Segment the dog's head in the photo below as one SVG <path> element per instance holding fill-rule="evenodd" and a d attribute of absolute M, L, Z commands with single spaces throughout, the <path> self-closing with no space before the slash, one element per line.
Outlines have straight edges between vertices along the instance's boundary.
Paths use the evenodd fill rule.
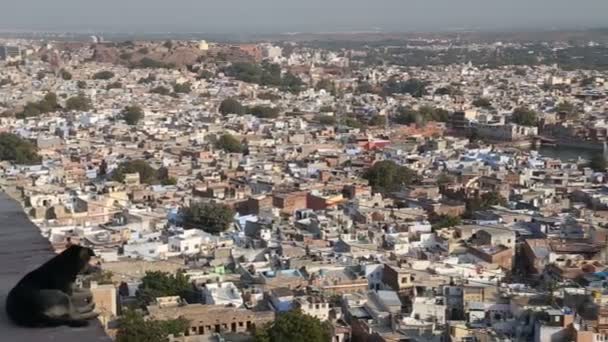
<path fill-rule="evenodd" d="M 86 272 L 89 268 L 89 263 L 95 255 L 94 251 L 90 248 L 77 245 L 72 245 L 67 248 L 64 252 L 68 258 L 77 264 L 78 269 L 78 273 L 82 273 Z"/>

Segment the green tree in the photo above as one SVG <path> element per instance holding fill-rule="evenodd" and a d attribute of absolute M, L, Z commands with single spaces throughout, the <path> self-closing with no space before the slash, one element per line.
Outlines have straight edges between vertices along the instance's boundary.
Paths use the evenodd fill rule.
<path fill-rule="evenodd" d="M 491 191 L 493 192 L 488 192 L 481 195 L 482 205 L 483 208 L 489 208 L 492 206 L 500 205 L 501 206 L 506 206 L 507 204 L 507 199 L 505 198 L 497 192 L 495 191 Z"/>
<path fill-rule="evenodd" d="M 87 111 L 89 110 L 93 107 L 89 98 L 83 94 L 79 94 L 79 95 L 69 98 L 66 102 L 65 109 L 69 111 Z"/>
<path fill-rule="evenodd" d="M 168 95 L 169 95 L 171 91 L 167 88 L 163 86 L 158 86 L 156 87 L 151 89 L 149 93 L 153 93 L 167 96 Z"/>
<path fill-rule="evenodd" d="M 384 160 L 376 163 L 365 171 L 363 175 L 363 178 L 368 180 L 370 185 L 375 189 L 375 191 L 386 193 L 400 190 L 405 186 L 419 182 L 420 178 L 416 172 L 404 166 L 401 166 L 390 160 Z"/>
<path fill-rule="evenodd" d="M 196 300 L 196 292 L 188 277 L 184 272 L 181 270 L 174 274 L 157 271 L 147 271 L 141 280 L 142 282 L 139 286 L 136 295 L 138 302 L 143 305 L 147 305 L 154 301 L 156 297 L 173 296 L 179 296 L 191 302 Z"/>
<path fill-rule="evenodd" d="M 275 107 L 263 106 L 253 106 L 255 107 L 250 107 L 246 110 L 251 114 L 259 118 L 277 118 L 279 115 L 279 108 Z"/>
<path fill-rule="evenodd" d="M 400 107 L 397 109 L 397 113 L 394 118 L 394 122 L 398 124 L 406 125 L 415 124 L 419 126 L 423 126 L 426 124 L 427 120 L 421 113 L 415 110 L 410 107 Z"/>
<path fill-rule="evenodd" d="M 556 112 L 565 114 L 568 119 L 576 119 L 578 115 L 578 111 L 575 105 L 570 102 L 567 101 L 561 102 L 557 105 Z"/>
<path fill-rule="evenodd" d="M 175 93 L 180 94 L 186 94 L 191 92 L 191 84 L 190 82 L 187 82 L 183 83 L 177 83 L 173 85 L 173 89 Z"/>
<path fill-rule="evenodd" d="M 370 93 L 374 93 L 374 88 L 370 83 L 366 82 L 361 82 L 357 87 L 357 93 L 362 94 Z"/>
<path fill-rule="evenodd" d="M 132 63 L 131 67 L 136 68 L 144 68 L 142 69 L 150 68 L 154 69 L 159 68 L 170 69 L 175 68 L 176 65 L 173 63 L 166 63 L 147 57 L 143 58 L 137 62 Z"/>
<path fill-rule="evenodd" d="M 136 310 L 128 309 L 120 316 L 118 323 L 118 328 L 116 338 L 116 342 L 169 342 L 168 335 L 178 336 L 184 334 L 189 329 L 189 322 L 183 318 L 179 318 L 172 320 L 158 321 L 160 320 L 145 320 L 143 314 Z"/>
<path fill-rule="evenodd" d="M 169 172 L 168 168 L 163 166 L 164 167 L 160 167 L 156 172 L 156 175 L 157 179 L 162 180 L 160 181 L 165 180 L 169 178 Z"/>
<path fill-rule="evenodd" d="M 454 177 L 446 173 L 441 173 L 437 178 L 437 184 L 440 186 L 452 183 L 454 181 Z"/>
<path fill-rule="evenodd" d="M 222 134 L 215 144 L 215 147 L 223 150 L 230 153 L 240 153 L 244 151 L 244 148 L 240 141 L 230 134 Z"/>
<path fill-rule="evenodd" d="M 320 107 L 320 112 L 323 113 L 331 113 L 335 112 L 335 109 L 331 106 L 327 105 L 325 105 Z"/>
<path fill-rule="evenodd" d="M 391 78 L 386 82 L 384 86 L 383 91 L 386 95 L 401 94 L 409 94 L 415 97 L 420 97 L 424 96 L 428 94 L 427 89 L 426 91 L 427 82 L 416 79 L 409 79 L 405 81 L 400 81 L 395 78 Z"/>
<path fill-rule="evenodd" d="M 27 102 L 22 111 L 16 114 L 17 119 L 18 118 L 24 118 L 37 116 L 41 114 L 42 114 L 40 108 L 37 103 L 33 102 Z"/>
<path fill-rule="evenodd" d="M 537 123 L 537 116 L 536 112 L 527 108 L 523 107 L 517 107 L 513 112 L 511 119 L 511 121 L 517 124 L 525 126 L 535 126 Z"/>
<path fill-rule="evenodd" d="M 93 79 L 98 80 L 107 80 L 112 79 L 115 75 L 114 73 L 110 71 L 105 70 L 96 73 L 93 75 Z"/>
<path fill-rule="evenodd" d="M 331 340 L 331 328 L 329 323 L 325 323 L 316 318 L 303 313 L 299 310 L 294 310 L 278 315 L 274 321 L 260 328 L 256 328 L 254 339 L 255 342 L 282 342 L 286 341 L 295 342 L 325 342 Z"/>
<path fill-rule="evenodd" d="M 291 73 L 292 72 L 288 72 L 282 77 L 281 82 L 281 88 L 292 93 L 299 93 L 304 88 L 304 84 L 302 80 L 297 76 Z"/>
<path fill-rule="evenodd" d="M 133 54 L 128 52 L 124 52 L 119 55 L 120 60 L 121 59 L 126 60 L 130 60 L 133 56 Z"/>
<path fill-rule="evenodd" d="M 335 117 L 330 115 L 327 115 L 321 114 L 316 116 L 316 120 L 321 124 L 326 126 L 330 126 L 335 125 L 337 121 Z"/>
<path fill-rule="evenodd" d="M 60 71 L 60 75 L 62 79 L 67 81 L 72 79 L 72 74 L 68 71 L 65 69 L 61 69 Z"/>
<path fill-rule="evenodd" d="M 485 193 L 480 196 L 476 196 L 466 199 L 466 212 L 465 216 L 469 217 L 476 211 L 489 209 L 493 206 L 499 205 L 502 206 L 506 206 L 508 202 L 506 198 L 505 198 L 497 192 L 494 191 Z"/>
<path fill-rule="evenodd" d="M 215 74 L 208 70 L 201 70 L 197 76 L 197 79 L 202 79 L 207 80 L 211 79 L 215 77 Z"/>
<path fill-rule="evenodd" d="M 527 71 L 525 69 L 521 68 L 518 68 L 514 71 L 514 75 L 521 76 L 521 77 L 525 77 L 527 75 Z"/>
<path fill-rule="evenodd" d="M 281 69 L 279 65 L 265 62 L 261 64 L 241 63 L 234 63 L 230 66 L 224 69 L 225 74 L 243 82 L 253 83 L 265 86 L 274 86 L 279 87 L 284 90 L 296 93 L 302 89 L 304 84 L 300 78 L 289 72 L 282 75 Z"/>
<path fill-rule="evenodd" d="M 278 65 L 262 65 L 247 63 L 235 63 L 224 70 L 224 73 L 237 79 L 244 82 L 253 83 L 264 85 L 273 85 L 275 86 L 280 85 L 281 75 L 281 71 Z"/>
<path fill-rule="evenodd" d="M 169 170 L 165 167 L 163 166 L 158 169 L 156 173 L 156 177 L 159 182 L 160 180 L 160 184 L 165 185 L 176 185 L 177 183 L 177 179 L 169 175 Z"/>
<path fill-rule="evenodd" d="M 36 146 L 14 134 L 10 133 L 0 133 L 0 160 L 13 162 L 17 164 L 38 164 L 41 159 L 37 152 Z"/>
<path fill-rule="evenodd" d="M 173 185 L 173 186 L 177 184 L 177 179 L 173 177 L 169 177 L 169 178 L 161 180 L 161 184 L 166 186 Z"/>
<path fill-rule="evenodd" d="M 131 161 L 126 161 L 122 163 L 113 171 L 112 175 L 112 179 L 119 182 L 123 182 L 125 178 L 125 174 L 134 173 L 138 173 L 140 177 L 140 182 L 147 184 L 156 184 L 159 182 L 156 170 L 149 165 L 145 160 L 135 160 Z"/>
<path fill-rule="evenodd" d="M 384 126 L 386 123 L 386 116 L 376 115 L 370 119 L 369 124 L 371 126 Z"/>
<path fill-rule="evenodd" d="M 322 90 L 322 89 L 330 93 L 331 94 L 335 94 L 336 92 L 336 88 L 334 82 L 333 82 L 329 79 L 324 78 L 319 81 L 315 86 L 315 90 Z"/>
<path fill-rule="evenodd" d="M 424 118 L 424 121 L 428 121 L 447 122 L 449 119 L 449 115 L 448 111 L 440 108 L 436 108 L 431 106 L 421 106 L 417 112 Z"/>
<path fill-rule="evenodd" d="M 6 85 L 12 85 L 13 83 L 10 77 L 8 77 L 0 79 L 0 87 L 2 87 Z"/>
<path fill-rule="evenodd" d="M 440 229 L 444 228 L 453 227 L 462 224 L 462 222 L 461 218 L 457 216 L 443 215 L 436 215 L 430 217 L 430 220 L 432 224 L 432 228 L 435 229 Z"/>
<path fill-rule="evenodd" d="M 225 231 L 230 228 L 232 221 L 233 223 L 235 212 L 229 207 L 222 204 L 196 202 L 198 203 L 193 203 L 188 207 L 183 207 L 181 211 L 185 226 L 191 228 L 198 228 L 210 233 L 215 234 Z"/>
<path fill-rule="evenodd" d="M 61 107 L 59 106 L 58 102 L 56 94 L 52 92 L 48 92 L 45 96 L 42 101 L 39 102 L 39 106 L 41 111 L 44 113 L 53 111 Z"/>
<path fill-rule="evenodd" d="M 344 117 L 341 121 L 341 125 L 342 124 L 349 127 L 357 129 L 365 129 L 366 127 L 365 123 L 358 119 L 358 118 L 351 116 L 346 116 L 348 117 Z"/>
<path fill-rule="evenodd" d="M 257 94 L 257 98 L 262 100 L 266 100 L 275 101 L 281 99 L 281 96 L 273 93 L 271 92 L 264 92 Z"/>
<path fill-rule="evenodd" d="M 219 112 L 224 115 L 231 114 L 243 115 L 245 112 L 245 107 L 241 105 L 241 103 L 237 100 L 233 98 L 228 98 L 224 100 L 220 104 L 219 108 Z"/>
<path fill-rule="evenodd" d="M 23 118 L 32 117 L 51 112 L 56 110 L 60 108 L 58 103 L 56 94 L 52 92 L 48 92 L 41 101 L 33 102 L 27 102 L 22 111 L 16 114 L 16 118 Z"/>
<path fill-rule="evenodd" d="M 117 81 L 111 83 L 106 86 L 106 90 L 116 89 L 120 89 L 123 88 L 123 84 L 121 82 Z"/>
<path fill-rule="evenodd" d="M 156 81 L 156 75 L 155 75 L 151 73 L 149 75 L 145 77 L 138 80 L 138 84 L 148 84 L 153 82 Z"/>
<path fill-rule="evenodd" d="M 131 106 L 127 106 L 122 112 L 122 119 L 129 125 L 135 125 L 144 117 L 144 113 L 141 107 L 137 105 L 133 105 Z"/>
<path fill-rule="evenodd" d="M 491 108 L 492 106 L 492 104 L 489 99 L 485 98 L 482 97 L 475 100 L 474 100 L 472 104 L 477 107 L 480 108 Z"/>
<path fill-rule="evenodd" d="M 601 153 L 597 153 L 591 157 L 590 161 L 588 165 L 590 168 L 597 172 L 605 172 L 606 169 L 608 165 L 607 166 L 607 161 L 605 156 Z"/>
<path fill-rule="evenodd" d="M 436 90 L 434 94 L 437 95 L 448 95 L 452 96 L 461 95 L 463 94 L 461 90 L 450 85 L 447 85 L 449 86 L 439 88 L 437 89 Z"/>

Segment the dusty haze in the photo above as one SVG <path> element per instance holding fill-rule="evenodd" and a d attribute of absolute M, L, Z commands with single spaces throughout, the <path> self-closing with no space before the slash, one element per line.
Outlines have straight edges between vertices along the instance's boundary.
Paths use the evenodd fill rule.
<path fill-rule="evenodd" d="M 51 30 L 92 30 L 156 32 L 171 31 L 250 33 L 302 31 L 308 32 L 373 30 L 396 31 L 466 29 L 538 29 L 590 27 L 608 25 L 608 0 L 377 0 L 172 0 L 0 0 L 0 29 Z"/>

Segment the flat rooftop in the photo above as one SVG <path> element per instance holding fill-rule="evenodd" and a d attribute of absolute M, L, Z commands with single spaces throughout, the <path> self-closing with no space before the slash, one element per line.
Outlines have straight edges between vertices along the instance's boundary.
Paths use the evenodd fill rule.
<path fill-rule="evenodd" d="M 1 335 L 0 340 L 5 341 L 36 342 L 50 341 L 65 342 L 76 342 L 87 341 L 91 342 L 104 341 L 110 341 L 97 320 L 91 321 L 90 327 L 74 328 L 64 327 L 37 329 L 17 327 L 9 321 L 4 308 L 6 296 L 12 287 L 28 272 L 36 268 L 54 255 L 48 240 L 41 236 L 39 229 L 28 219 L 19 203 L 10 198 L 6 193 L 0 191 L 0 327 Z"/>

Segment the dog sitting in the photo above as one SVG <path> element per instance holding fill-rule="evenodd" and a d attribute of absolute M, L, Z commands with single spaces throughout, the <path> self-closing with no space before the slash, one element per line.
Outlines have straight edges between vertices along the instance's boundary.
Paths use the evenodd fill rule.
<path fill-rule="evenodd" d="M 78 274 L 84 272 L 88 269 L 90 259 L 95 256 L 92 249 L 71 244 L 67 249 L 24 277 L 9 293 L 6 302 L 6 311 L 11 320 L 18 325 L 29 327 L 47 327 L 65 325 L 75 327 L 86 326 L 90 320 L 98 316 L 94 311 L 91 292 L 87 290 L 78 290 L 74 288 L 74 283 Z"/>

